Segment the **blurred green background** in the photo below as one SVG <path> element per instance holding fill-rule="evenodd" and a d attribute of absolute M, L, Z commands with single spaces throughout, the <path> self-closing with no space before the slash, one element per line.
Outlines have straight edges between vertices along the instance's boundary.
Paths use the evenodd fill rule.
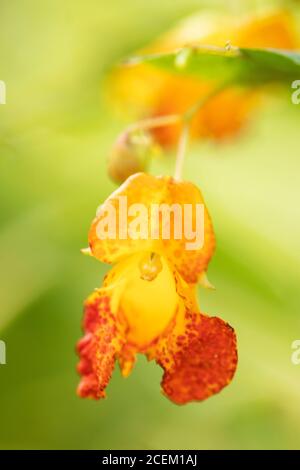
<path fill-rule="evenodd" d="M 239 366 L 234 382 L 220 394 L 200 404 L 194 403 L 181 407 L 175 406 L 160 394 L 161 369 L 141 356 L 131 376 L 124 381 L 116 367 L 105 401 L 94 402 L 77 398 L 75 391 L 77 383 L 75 344 L 81 333 L 82 301 L 101 281 L 107 267 L 81 254 L 79 250 L 87 245 L 87 232 L 97 206 L 115 187 L 106 176 L 106 157 L 117 134 L 124 125 L 105 101 L 103 90 L 106 71 L 118 60 L 154 38 L 184 16 L 202 8 L 232 6 L 233 2 L 202 2 L 194 0 L 112 0 L 108 2 L 96 0 L 0 0 L 0 78 L 7 84 L 7 104 L 0 108 L 0 337 L 7 344 L 7 364 L 0 366 L 0 448 L 73 449 L 196 449 L 300 448 L 300 367 L 291 363 L 291 342 L 300 338 L 299 295 L 300 266 L 299 151 L 299 106 L 291 105 L 290 90 L 276 93 L 256 115 L 246 133 L 234 143 L 223 147 L 204 143 L 192 148 L 186 163 L 185 175 L 202 188 L 214 221 L 218 246 L 208 274 L 218 290 L 200 292 L 202 310 L 222 317 L 235 327 L 239 342 Z M 171 172 L 172 162 L 168 159 L 154 165 L 153 173 Z M 274 2 L 247 2 L 252 9 L 258 4 Z"/>

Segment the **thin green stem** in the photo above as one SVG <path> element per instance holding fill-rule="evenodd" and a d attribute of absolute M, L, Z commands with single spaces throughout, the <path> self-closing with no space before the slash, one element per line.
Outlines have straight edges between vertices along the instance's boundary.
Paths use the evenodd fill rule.
<path fill-rule="evenodd" d="M 175 166 L 174 179 L 179 180 L 181 180 L 182 176 L 184 162 L 187 148 L 189 133 L 189 122 L 186 122 L 183 126 L 178 145 L 178 147 Z"/>
<path fill-rule="evenodd" d="M 188 141 L 190 124 L 193 117 L 210 99 L 226 88 L 227 84 L 224 83 L 214 89 L 204 97 L 200 99 L 183 114 L 173 114 L 154 117 L 142 120 L 132 124 L 127 128 L 123 134 L 128 134 L 140 130 L 145 130 L 182 123 L 182 130 L 178 144 L 178 148 L 177 153 L 175 167 L 174 178 L 178 180 L 181 179 Z"/>
<path fill-rule="evenodd" d="M 175 167 L 174 178 L 181 181 L 182 176 L 185 157 L 187 148 L 189 133 L 190 125 L 191 121 L 194 116 L 209 100 L 215 96 L 224 89 L 227 85 L 223 84 L 216 88 L 210 93 L 203 98 L 198 101 L 183 114 L 182 117 L 183 126 L 178 145 Z"/>
<path fill-rule="evenodd" d="M 166 115 L 154 117 L 142 120 L 132 124 L 127 128 L 125 132 L 128 133 L 134 132 L 140 130 L 144 130 L 176 124 L 182 120 L 182 116 L 178 114 L 173 114 L 171 115 Z"/>

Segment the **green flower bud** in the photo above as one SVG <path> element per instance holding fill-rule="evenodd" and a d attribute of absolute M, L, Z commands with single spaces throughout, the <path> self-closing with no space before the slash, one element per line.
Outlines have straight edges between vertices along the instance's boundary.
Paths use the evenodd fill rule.
<path fill-rule="evenodd" d="M 153 142 L 150 134 L 143 131 L 136 131 L 132 133 L 122 133 L 117 140 L 108 159 L 108 174 L 113 181 L 120 184 L 126 180 L 131 175 L 138 172 L 142 172 L 146 170 L 147 164 L 153 150 Z"/>

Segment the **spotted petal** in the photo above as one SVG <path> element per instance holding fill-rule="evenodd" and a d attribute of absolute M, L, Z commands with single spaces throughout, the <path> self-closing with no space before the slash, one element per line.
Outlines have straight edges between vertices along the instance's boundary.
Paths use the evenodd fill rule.
<path fill-rule="evenodd" d="M 207 316 L 199 313 L 192 313 L 186 310 L 183 321 L 184 327 L 182 331 L 178 329 L 178 320 L 172 331 L 162 338 L 156 352 L 156 360 L 164 369 L 162 384 L 162 390 L 167 397 L 177 404 L 183 404 L 193 401 L 201 401 L 221 391 L 232 379 L 236 369 L 237 363 L 236 336 L 233 329 L 220 318 Z"/>
<path fill-rule="evenodd" d="M 80 361 L 77 368 L 82 377 L 81 381 L 78 387 L 78 396 L 99 399 L 105 397 L 105 389 L 112 375 L 117 354 L 120 350 L 123 344 L 123 340 L 118 325 L 117 320 L 111 309 L 109 296 L 99 293 L 94 293 L 88 299 L 85 304 L 85 309 L 83 327 L 85 334 L 83 338 L 77 343 L 77 350 L 80 357 Z"/>
<path fill-rule="evenodd" d="M 207 267 L 214 250 L 215 242 L 212 224 L 201 193 L 197 187 L 191 183 L 177 181 L 170 177 L 156 177 L 141 173 L 132 176 L 100 206 L 98 213 L 92 224 L 89 235 L 89 242 L 92 255 L 103 262 L 114 263 L 128 256 L 138 252 L 154 252 L 166 257 L 169 261 L 175 267 L 187 283 L 195 283 L 201 274 Z M 153 219 L 150 215 L 153 206 L 167 205 L 172 212 L 174 205 L 179 206 L 181 211 L 178 219 L 182 226 L 182 233 L 181 237 L 175 236 L 175 218 L 174 213 L 170 213 L 169 221 L 170 237 L 163 236 L 162 227 L 158 227 L 157 235 L 153 238 L 151 230 Z M 148 229 L 146 236 L 133 239 L 129 234 L 129 229 L 133 219 L 128 213 L 129 208 L 136 204 L 143 205 L 147 214 L 143 220 L 147 219 Z M 190 235 L 186 234 L 185 229 L 186 220 L 188 220 L 191 229 L 195 230 L 198 213 L 197 210 L 199 206 L 203 207 L 202 229 L 204 230 L 203 239 L 196 248 L 190 247 L 191 241 Z M 111 210 L 112 207 L 115 215 L 115 231 L 113 237 L 100 238 L 98 230 L 99 225 Z M 189 217 L 185 220 L 184 215 L 187 205 L 191 211 Z M 161 213 L 157 220 L 162 221 Z"/>

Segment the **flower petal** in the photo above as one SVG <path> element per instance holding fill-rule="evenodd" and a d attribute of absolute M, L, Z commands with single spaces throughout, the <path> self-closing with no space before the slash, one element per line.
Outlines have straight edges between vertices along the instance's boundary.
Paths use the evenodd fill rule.
<path fill-rule="evenodd" d="M 164 250 L 165 255 L 187 283 L 196 283 L 201 275 L 207 268 L 210 260 L 213 255 L 215 247 L 215 238 L 212 223 L 202 195 L 199 189 L 193 183 L 177 181 L 169 177 L 168 184 L 168 191 L 165 200 L 169 205 L 178 204 L 183 208 L 183 212 L 188 205 L 191 209 L 191 213 L 189 218 L 190 228 L 193 231 L 197 230 L 197 234 L 200 235 L 199 230 L 203 229 L 203 245 L 191 250 L 189 246 L 191 241 L 185 231 L 188 227 L 186 226 L 187 220 L 183 224 L 183 235 L 181 239 L 163 240 Z M 197 214 L 197 206 L 203 206 L 203 221 Z M 171 233 L 175 233 L 174 224 L 174 218 L 171 221 Z M 200 221 L 200 227 L 197 226 Z"/>
<path fill-rule="evenodd" d="M 162 79 L 162 84 L 155 102 L 151 108 L 151 113 L 152 117 L 174 114 L 182 115 L 194 106 L 198 102 L 205 99 L 213 90 L 214 85 L 198 77 L 197 78 L 179 75 L 179 76 L 169 74 Z M 152 134 L 160 145 L 167 148 L 177 145 L 182 128 L 180 123 L 153 129 Z M 201 131 L 204 135 L 205 130 L 200 127 L 198 116 L 199 112 L 191 119 L 190 126 L 190 130 L 189 134 L 192 139 L 199 137 Z"/>
<path fill-rule="evenodd" d="M 118 264 L 112 271 L 117 271 L 117 275 L 122 279 L 126 276 L 127 280 L 119 299 L 119 310 L 122 316 L 122 322 L 125 326 L 125 334 L 127 342 L 138 351 L 143 352 L 149 348 L 165 331 L 176 314 L 180 300 L 177 287 L 172 270 L 166 260 L 162 256 L 161 260 L 162 268 L 158 275 L 154 279 L 150 281 L 142 279 L 139 267 L 139 256 L 135 255 L 123 262 L 128 270 L 126 274 L 124 268 Z M 128 354 L 124 349 L 119 363 L 122 365 Z"/>
<path fill-rule="evenodd" d="M 142 251 L 156 251 L 157 242 L 150 239 L 142 239 L 134 240 L 127 235 L 128 224 L 130 221 L 128 217 L 121 217 L 121 211 L 125 212 L 130 206 L 137 203 L 142 204 L 148 209 L 151 203 L 155 202 L 159 203 L 163 198 L 164 189 L 165 185 L 163 180 L 143 173 L 138 173 L 128 178 L 98 209 L 97 215 L 92 224 L 89 234 L 89 242 L 92 253 L 96 258 L 103 262 L 110 263 L 114 263 L 128 255 Z M 115 210 L 116 218 L 116 230 L 115 239 L 112 238 L 100 239 L 98 231 L 99 223 L 110 211 L 112 206 Z M 122 237 L 122 231 L 124 231 L 124 240 Z"/>
<path fill-rule="evenodd" d="M 184 316 L 184 330 L 180 332 L 177 324 L 172 331 L 166 337 L 162 338 L 155 354 L 157 363 L 164 369 L 162 384 L 163 392 L 169 399 L 177 404 L 183 404 L 193 401 L 201 401 L 222 390 L 232 379 L 236 369 L 237 363 L 236 337 L 233 329 L 226 323 L 219 318 L 196 313 L 192 313 L 187 311 Z"/>
<path fill-rule="evenodd" d="M 120 350 L 123 344 L 123 340 L 119 330 L 115 315 L 111 312 L 110 297 L 106 294 L 97 293 L 91 295 L 86 301 L 83 325 L 85 336 L 77 343 L 77 350 L 80 357 L 80 361 L 77 368 L 82 377 L 77 392 L 80 397 L 87 397 L 97 399 L 105 398 L 105 389 L 112 375 L 117 354 Z"/>
<path fill-rule="evenodd" d="M 138 173 L 132 176 L 102 204 L 92 224 L 89 234 L 89 242 L 92 254 L 102 262 L 113 263 L 119 261 L 127 256 L 142 251 L 158 253 L 166 257 L 176 268 L 187 283 L 196 283 L 201 273 L 206 270 L 210 259 L 214 252 L 215 240 L 211 220 L 200 191 L 194 184 L 187 182 L 179 182 L 170 177 L 156 177 L 142 173 Z M 150 233 L 153 219 L 150 220 L 151 206 L 165 204 L 171 209 L 174 204 L 181 207 L 182 213 L 177 220 L 184 226 L 183 214 L 186 209 L 184 205 L 189 205 L 191 211 L 189 219 L 192 231 L 196 229 L 197 215 L 197 205 L 203 206 L 204 212 L 204 235 L 203 246 L 193 249 L 187 248 L 191 241 L 185 232 L 185 226 L 182 227 L 182 235 L 179 239 L 175 239 L 175 216 L 171 214 L 169 219 L 170 235 L 167 239 L 162 234 L 162 227 L 159 227 L 159 232 L 156 240 Z M 127 210 L 134 204 L 141 204 L 146 210 L 148 215 L 144 217 L 149 229 L 145 238 L 132 239 L 128 231 L 130 224 L 134 219 L 127 215 Z M 116 225 L 115 238 L 100 239 L 98 231 L 99 224 L 109 212 L 113 206 L 116 217 Z M 125 218 L 120 214 L 124 210 Z M 120 203 L 120 197 L 124 198 Z M 125 234 L 122 239 L 121 233 Z M 203 220 L 200 221 L 203 226 Z"/>
<path fill-rule="evenodd" d="M 299 37 L 296 30 L 296 25 L 293 16 L 285 10 L 278 10 L 269 14 L 263 15 L 260 17 L 256 17 L 245 22 L 235 31 L 234 43 L 240 47 L 262 48 L 265 47 L 291 50 L 299 48 Z"/>

